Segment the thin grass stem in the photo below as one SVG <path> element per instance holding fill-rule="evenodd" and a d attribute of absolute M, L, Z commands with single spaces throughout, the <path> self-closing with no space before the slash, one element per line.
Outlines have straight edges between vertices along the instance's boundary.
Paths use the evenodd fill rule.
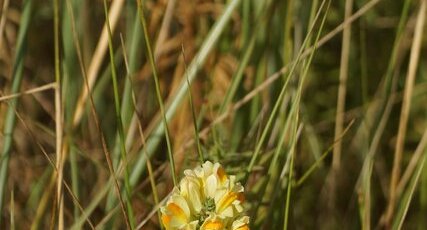
<path fill-rule="evenodd" d="M 2 216 L 3 205 L 8 176 L 10 155 L 12 150 L 13 140 L 13 135 L 16 122 L 16 118 L 15 111 L 18 104 L 18 98 L 14 98 L 9 101 L 7 110 L 5 114 L 3 132 L 2 145 L 2 149 L 0 157 L 0 216 Z M 14 64 L 11 77 L 12 81 L 11 93 L 14 94 L 18 93 L 23 79 L 24 60 L 26 51 L 25 47 L 27 34 L 31 20 L 33 1 L 29 0 L 23 1 L 23 11 L 21 17 L 21 21 L 17 40 Z M 0 226 L 1 224 L 1 218 L 0 219 Z"/>
<path fill-rule="evenodd" d="M 143 29 L 146 49 L 147 53 L 147 57 L 149 60 L 152 70 L 153 75 L 155 82 L 155 86 L 157 99 L 159 104 L 161 116 L 162 116 L 162 120 L 164 127 L 164 134 L 166 138 L 167 147 L 168 153 L 168 157 L 171 168 L 171 175 L 175 186 L 178 184 L 176 176 L 174 157 L 172 151 L 171 143 L 169 133 L 168 127 L 163 100 L 161 94 L 159 80 L 157 72 L 157 69 L 152 51 L 145 18 L 143 14 L 144 10 L 140 0 L 136 0 L 138 1 L 138 13 Z"/>
<path fill-rule="evenodd" d="M 411 52 L 409 63 L 409 67 L 406 79 L 403 101 L 402 105 L 397 139 L 392 171 L 390 185 L 390 189 L 389 200 L 385 218 L 386 225 L 389 225 L 394 215 L 394 209 L 397 202 L 397 188 L 400 178 L 401 164 L 406 134 L 408 120 L 409 118 L 409 113 L 411 105 L 413 89 L 420 55 L 424 24 L 427 8 L 426 10 L 427 5 L 426 1 L 422 1 L 417 18 L 417 21 L 414 33 L 414 38 L 412 43 Z"/>

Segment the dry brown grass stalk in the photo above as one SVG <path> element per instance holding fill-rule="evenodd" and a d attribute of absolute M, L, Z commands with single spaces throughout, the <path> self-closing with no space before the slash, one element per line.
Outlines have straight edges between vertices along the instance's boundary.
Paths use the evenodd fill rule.
<path fill-rule="evenodd" d="M 337 102 L 337 107 L 335 123 L 335 140 L 342 133 L 343 129 L 346 96 L 347 86 L 348 72 L 350 52 L 351 30 L 351 23 L 343 31 L 341 56 L 340 67 L 339 82 Z M 334 146 L 333 153 L 333 170 L 338 171 L 340 166 L 341 156 L 341 152 L 342 142 L 340 141 Z M 346 0 L 345 11 L 345 21 L 351 16 L 353 5 L 353 0 Z"/>
<path fill-rule="evenodd" d="M 97 44 L 96 49 L 92 57 L 88 70 L 87 69 L 88 88 L 84 87 L 83 88 L 77 103 L 73 118 L 73 125 L 74 127 L 78 125 L 82 117 L 84 111 L 89 91 L 92 90 L 98 76 L 99 70 L 100 68 L 108 47 L 108 33 L 107 26 L 108 25 L 104 24 L 101 35 Z M 113 1 L 109 12 L 110 26 L 112 33 L 113 33 L 115 29 L 124 5 L 125 0 L 117 0 Z"/>
<path fill-rule="evenodd" d="M 411 51 L 409 63 L 409 67 L 406 79 L 403 101 L 401 111 L 396 147 L 394 155 L 393 167 L 391 176 L 388 205 L 383 222 L 387 226 L 391 226 L 391 222 L 394 214 L 394 210 L 398 200 L 397 187 L 399 182 L 405 139 L 411 103 L 415 78 L 419 61 L 423 31 L 425 21 L 426 7 L 426 1 L 422 0 L 421 3 L 418 14 Z"/>

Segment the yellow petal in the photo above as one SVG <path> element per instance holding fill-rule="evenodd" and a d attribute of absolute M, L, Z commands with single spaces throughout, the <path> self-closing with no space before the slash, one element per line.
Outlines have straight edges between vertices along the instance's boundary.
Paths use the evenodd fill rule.
<path fill-rule="evenodd" d="M 168 230 L 170 225 L 171 217 L 168 215 L 163 214 L 161 217 L 162 222 L 165 228 Z"/>
<path fill-rule="evenodd" d="M 173 195 L 171 201 L 172 199 L 172 202 L 179 206 L 187 220 L 190 216 L 191 215 L 189 207 L 187 202 L 183 196 L 179 195 Z"/>
<path fill-rule="evenodd" d="M 173 203 L 169 203 L 167 206 L 167 210 L 171 213 L 171 216 L 176 218 L 183 222 L 187 222 L 187 218 L 183 210 L 177 204 Z M 169 223 L 171 218 L 170 217 L 168 222 Z"/>
<path fill-rule="evenodd" d="M 217 175 L 222 185 L 223 184 L 226 182 L 227 178 L 227 174 L 226 174 L 224 169 L 220 166 L 217 170 Z"/>
<path fill-rule="evenodd" d="M 201 210 L 202 206 L 201 196 L 200 191 L 201 193 L 200 183 L 199 181 L 196 177 L 188 175 L 182 179 L 180 183 L 180 193 L 188 202 L 189 207 L 190 205 L 190 210 L 193 212 L 198 212 Z"/>
<path fill-rule="evenodd" d="M 224 226 L 223 227 L 223 223 L 218 220 L 209 220 L 205 222 L 202 227 L 201 230 L 222 230 Z"/>
<path fill-rule="evenodd" d="M 217 209 L 218 213 L 221 213 L 223 211 L 233 203 L 239 197 L 238 194 L 237 194 L 233 192 L 229 192 L 222 198 L 218 204 Z"/>
<path fill-rule="evenodd" d="M 239 227 L 235 229 L 232 230 L 250 230 L 248 226 L 246 225 L 244 225 Z"/>
<path fill-rule="evenodd" d="M 215 193 L 218 187 L 218 184 L 217 179 L 214 175 L 210 175 L 206 180 L 205 191 L 207 197 L 215 198 Z"/>
<path fill-rule="evenodd" d="M 249 230 L 249 225 L 248 227 L 249 222 L 249 218 L 248 216 L 244 216 L 239 219 L 233 222 L 232 226 L 232 230 Z"/>
<path fill-rule="evenodd" d="M 202 208 L 202 204 L 200 194 L 200 187 L 195 184 L 191 183 L 190 185 L 189 183 L 189 191 L 190 191 L 189 195 L 189 199 L 193 207 L 193 208 L 196 212 L 200 212 L 200 211 Z"/>

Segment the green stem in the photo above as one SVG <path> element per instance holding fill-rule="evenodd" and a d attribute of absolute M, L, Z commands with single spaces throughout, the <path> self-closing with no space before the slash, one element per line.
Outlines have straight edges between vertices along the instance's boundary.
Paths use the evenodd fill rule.
<path fill-rule="evenodd" d="M 167 121 L 165 113 L 165 110 L 161 95 L 159 81 L 158 77 L 157 70 L 151 46 L 149 37 L 145 18 L 143 14 L 143 7 L 140 0 L 136 0 L 138 1 L 138 12 L 143 28 L 144 35 L 147 54 L 152 69 L 154 80 L 155 80 L 156 94 L 160 109 L 164 126 L 165 127 L 164 132 L 166 138 L 168 153 L 168 157 L 170 162 L 171 168 L 171 173 L 174 185 L 176 186 L 177 182 L 175 168 L 175 164 L 171 146 L 169 133 Z"/>
<path fill-rule="evenodd" d="M 135 221 L 131 201 L 131 187 L 129 181 L 129 175 L 127 163 L 127 156 L 125 144 L 125 140 L 123 126 L 121 116 L 120 100 L 119 97 L 118 86 L 114 56 L 114 52 L 112 42 L 112 34 L 109 22 L 108 9 L 106 0 L 104 0 L 104 11 L 106 19 L 106 23 L 108 31 L 108 41 L 111 66 L 111 74 L 113 83 L 114 99 L 116 116 L 117 126 L 119 136 L 121 151 L 121 155 L 122 161 L 124 165 L 124 175 L 125 189 L 126 195 L 125 199 L 127 207 L 127 214 L 129 218 L 130 224 L 133 230 L 135 226 Z"/>
<path fill-rule="evenodd" d="M 3 204 L 5 192 L 7 185 L 8 168 L 10 156 L 12 150 L 13 136 L 14 129 L 16 122 L 16 117 L 15 113 L 18 102 L 18 97 L 10 100 L 8 104 L 9 106 L 6 113 L 3 132 L 3 147 L 0 158 L 0 216 L 2 216 Z M 23 9 L 19 31 L 17 41 L 15 58 L 13 70 L 11 79 L 13 79 L 12 85 L 11 94 L 18 93 L 20 88 L 23 76 L 24 60 L 25 49 L 26 43 L 26 39 L 31 17 L 32 7 L 33 1 L 29 0 L 25 0 L 23 4 Z M 1 223 L 1 218 L 0 219 L 0 225 Z"/>

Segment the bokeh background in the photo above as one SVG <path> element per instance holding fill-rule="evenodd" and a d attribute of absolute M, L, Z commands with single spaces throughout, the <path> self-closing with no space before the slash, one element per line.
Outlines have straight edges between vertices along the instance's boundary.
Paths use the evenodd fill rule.
<path fill-rule="evenodd" d="M 119 0 L 49 0 L 0 0 L 0 178 L 0 229 L 126 229 L 125 218 L 130 219 L 135 229 L 161 229 L 157 210 L 174 186 L 171 168 L 179 179 L 184 170 L 200 164 L 199 156 L 222 164 L 228 173 L 236 175 L 245 187 L 245 206 L 251 219 L 251 229 L 422 229 L 427 225 L 427 186 L 426 151 L 427 137 L 426 0 L 387 1 L 383 0 Z"/>

